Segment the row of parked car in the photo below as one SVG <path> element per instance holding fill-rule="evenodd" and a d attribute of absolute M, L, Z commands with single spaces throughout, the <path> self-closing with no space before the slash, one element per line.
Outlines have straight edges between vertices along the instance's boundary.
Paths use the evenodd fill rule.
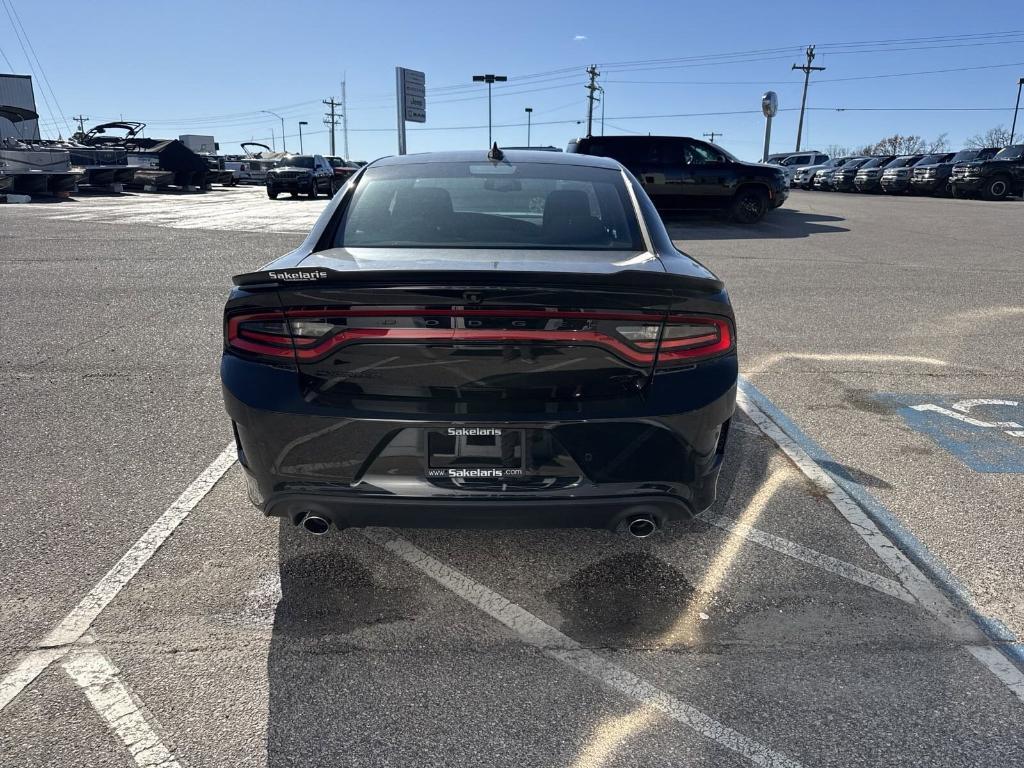
<path fill-rule="evenodd" d="M 792 187 L 831 191 L 883 192 L 893 194 L 909 193 L 962 197 L 980 197 L 990 200 L 998 200 L 1013 195 L 1024 195 L 1024 144 L 1015 144 L 1002 148 L 967 149 L 956 152 L 905 155 L 859 156 L 831 158 L 819 153 L 813 153 L 776 158 L 776 163 L 786 170 Z"/>
<path fill-rule="evenodd" d="M 334 156 L 308 155 L 287 155 L 277 160 L 275 165 L 266 171 L 265 184 L 269 199 L 276 199 L 280 193 L 288 193 L 293 197 L 303 194 L 315 199 L 321 193 L 331 196 L 364 164 Z"/>

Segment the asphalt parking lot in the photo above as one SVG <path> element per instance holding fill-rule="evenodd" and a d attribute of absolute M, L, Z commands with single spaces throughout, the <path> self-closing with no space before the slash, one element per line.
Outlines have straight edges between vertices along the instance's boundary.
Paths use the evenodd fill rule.
<path fill-rule="evenodd" d="M 295 246 L 327 201 L 267 200 L 261 189 L 235 188 L 199 195 L 104 197 L 0 209 L 2 407 L 6 423 L 0 551 L 6 588 L 0 596 L 0 766 L 572 766 L 1003 766 L 1024 764 L 1024 673 L 1010 662 L 1024 633 L 1023 502 L 1024 404 L 1022 204 L 797 192 L 759 227 L 683 218 L 669 223 L 679 244 L 726 279 L 737 312 L 744 387 L 717 503 L 706 515 L 640 541 L 596 531 L 450 531 L 367 529 L 317 538 L 260 517 L 247 502 L 219 392 L 220 312 L 229 279 Z"/>

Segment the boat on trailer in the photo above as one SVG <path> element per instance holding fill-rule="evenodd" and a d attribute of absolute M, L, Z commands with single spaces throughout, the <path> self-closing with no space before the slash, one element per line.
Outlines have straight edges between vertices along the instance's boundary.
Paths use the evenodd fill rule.
<path fill-rule="evenodd" d="M 61 149 L 43 147 L 29 141 L 13 137 L 0 138 L 0 191 L 29 195 L 45 195 L 66 196 L 71 193 L 82 174 L 72 168 L 69 151 Z M 25 108 L 0 105 L 0 115 L 15 125 L 38 117 L 34 111 Z"/>
<path fill-rule="evenodd" d="M 153 189 L 174 185 L 185 189 L 208 188 L 213 178 L 206 160 L 198 155 L 178 139 L 157 139 L 145 138 L 140 135 L 145 127 L 145 123 L 130 121 L 119 121 L 94 126 L 82 138 L 82 143 L 92 147 L 123 149 L 126 153 L 128 166 L 133 169 L 133 177 L 128 185 L 148 189 Z M 111 131 L 123 132 L 123 135 L 107 135 Z"/>

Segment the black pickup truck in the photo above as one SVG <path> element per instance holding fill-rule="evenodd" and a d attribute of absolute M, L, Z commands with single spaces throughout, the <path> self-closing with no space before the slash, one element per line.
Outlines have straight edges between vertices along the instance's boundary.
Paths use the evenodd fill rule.
<path fill-rule="evenodd" d="M 633 136 L 591 136 L 570 141 L 566 152 L 609 157 L 621 163 L 638 179 L 659 211 L 664 212 L 687 211 L 725 211 L 742 224 L 760 221 L 770 209 L 780 207 L 789 195 L 788 179 L 784 171 L 776 166 L 742 162 L 717 145 L 687 137 Z"/>
<path fill-rule="evenodd" d="M 999 200 L 1014 194 L 1024 194 L 1024 144 L 1016 144 L 1005 147 L 989 159 L 975 160 L 954 165 L 950 179 L 953 195 L 959 197 L 980 196 L 988 200 Z"/>

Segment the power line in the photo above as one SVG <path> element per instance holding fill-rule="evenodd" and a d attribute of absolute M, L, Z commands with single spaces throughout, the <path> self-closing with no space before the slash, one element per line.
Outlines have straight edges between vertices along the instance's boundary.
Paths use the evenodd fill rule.
<path fill-rule="evenodd" d="M 11 72 L 14 73 L 14 66 L 3 50 L 4 49 L 0 48 L 0 57 L 2 57 L 6 63 Z"/>
<path fill-rule="evenodd" d="M 30 74 L 37 79 L 35 69 L 28 51 L 16 24 L 10 8 L 7 4 L 7 0 L 0 0 L 0 2 L 3 6 L 28 65 Z M 52 124 L 58 124 L 55 115 L 47 97 L 45 88 L 40 87 L 40 91 Z"/>
<path fill-rule="evenodd" d="M 30 51 L 34 58 L 42 79 L 42 86 L 49 90 L 51 96 L 53 97 L 54 103 L 66 129 L 70 134 L 71 126 L 64 114 L 56 94 L 48 78 L 21 19 L 13 0 L 7 0 L 16 21 L 21 30 Z"/>

